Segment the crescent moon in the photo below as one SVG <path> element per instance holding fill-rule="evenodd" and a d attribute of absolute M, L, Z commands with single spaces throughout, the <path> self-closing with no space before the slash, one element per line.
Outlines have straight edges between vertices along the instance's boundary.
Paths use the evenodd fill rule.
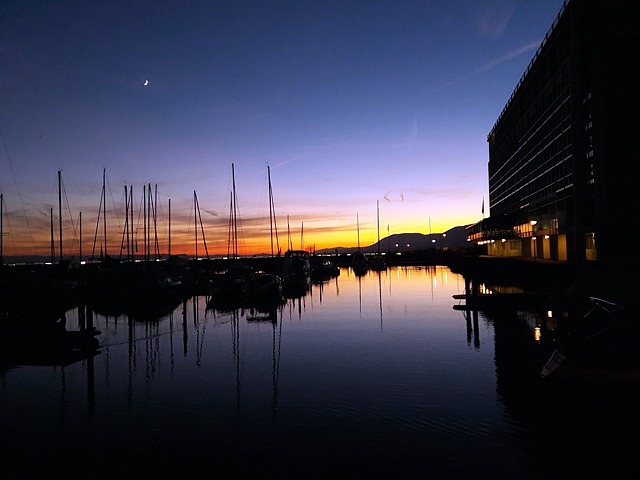
<path fill-rule="evenodd" d="M 150 83 L 148 82 L 150 81 L 146 80 L 145 79 L 144 86 L 146 86 Z"/>

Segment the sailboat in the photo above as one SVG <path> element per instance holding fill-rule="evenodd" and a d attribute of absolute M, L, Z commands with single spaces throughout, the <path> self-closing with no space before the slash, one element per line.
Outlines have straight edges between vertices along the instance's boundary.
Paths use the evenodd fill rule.
<path fill-rule="evenodd" d="M 377 254 L 373 256 L 369 260 L 369 264 L 371 269 L 377 271 L 382 271 L 387 269 L 385 258 L 381 255 L 380 242 L 380 233 L 379 210 L 379 201 L 377 201 L 377 230 L 378 234 L 377 239 Z"/>
<path fill-rule="evenodd" d="M 301 297 L 305 295 L 310 287 L 310 276 L 311 272 L 310 253 L 303 248 L 303 236 L 304 226 L 302 223 L 301 236 L 301 245 L 299 249 L 294 249 L 289 235 L 288 248 L 284 255 L 283 274 L 283 286 L 287 297 L 292 298 Z"/>
<path fill-rule="evenodd" d="M 357 223 L 358 245 L 358 251 L 354 254 L 351 265 L 354 272 L 357 276 L 361 276 L 367 273 L 369 266 L 368 261 L 365 255 L 360 250 L 360 241 L 359 222 L 359 218 L 357 214 Z"/>
<path fill-rule="evenodd" d="M 260 271 L 252 272 L 248 277 L 248 291 L 247 293 L 249 306 L 262 310 L 266 310 L 271 314 L 271 310 L 282 303 L 282 293 L 283 283 L 280 276 L 272 272 Z M 275 228 L 276 244 L 279 252 L 279 247 L 277 239 L 277 228 L 275 224 L 275 212 L 271 182 L 270 167 L 267 166 L 268 181 L 269 187 L 270 220 L 271 254 L 272 260 L 274 256 L 274 246 L 273 241 Z"/>
<path fill-rule="evenodd" d="M 210 302 L 210 307 L 220 310 L 227 311 L 232 311 L 242 306 L 246 301 L 248 293 L 248 276 L 252 273 L 253 269 L 245 263 L 240 261 L 238 255 L 237 199 L 235 183 L 235 170 L 233 162 L 232 164 L 232 189 L 230 195 L 229 240 L 228 248 L 230 259 L 230 264 L 226 270 L 222 273 L 214 276 L 212 280 L 213 292 Z"/>

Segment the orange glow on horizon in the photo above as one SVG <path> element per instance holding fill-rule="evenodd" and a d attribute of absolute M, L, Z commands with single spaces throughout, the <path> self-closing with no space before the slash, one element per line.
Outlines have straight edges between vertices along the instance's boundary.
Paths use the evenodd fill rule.
<path fill-rule="evenodd" d="M 135 256 L 142 257 L 147 251 L 151 257 L 157 255 L 166 256 L 169 252 L 174 255 L 184 254 L 190 257 L 202 257 L 219 257 L 233 254 L 233 249 L 229 242 L 228 229 L 213 228 L 205 229 L 203 240 L 202 232 L 198 230 L 196 250 L 196 237 L 193 232 L 194 227 L 172 225 L 170 250 L 168 230 L 165 226 L 158 234 L 146 239 L 149 248 L 145 249 L 145 237 L 136 232 L 134 239 Z M 284 253 L 289 248 L 311 251 L 338 248 L 358 248 L 358 232 L 342 227 L 342 229 L 319 224 L 319 226 L 304 226 L 304 232 L 299 229 L 288 232 L 279 228 L 277 236 L 273 238 L 273 254 Z M 59 255 L 59 232 L 54 229 L 54 238 L 52 243 L 49 227 L 37 235 L 28 235 L 24 232 L 23 238 L 30 241 L 18 241 L 14 231 L 4 237 L 3 253 L 4 257 L 19 256 L 50 256 L 52 252 L 57 259 Z M 107 248 L 104 247 L 104 237 L 102 232 L 95 233 L 95 218 L 94 227 L 90 232 L 83 231 L 82 250 L 82 258 L 87 259 L 94 255 L 98 257 L 104 252 L 113 257 L 127 257 L 129 243 L 124 234 L 109 231 L 107 237 Z M 253 230 L 248 229 L 238 235 L 238 256 L 264 255 L 271 255 L 272 249 L 270 233 L 268 228 Z M 439 225 L 429 231 L 429 226 L 417 222 L 381 229 L 379 241 L 383 242 L 390 235 L 402 233 L 439 233 L 452 228 Z M 77 234 L 73 235 L 68 227 L 63 232 L 63 258 L 80 258 L 80 247 Z M 359 230 L 360 247 L 367 247 L 376 243 L 379 235 L 374 227 Z"/>

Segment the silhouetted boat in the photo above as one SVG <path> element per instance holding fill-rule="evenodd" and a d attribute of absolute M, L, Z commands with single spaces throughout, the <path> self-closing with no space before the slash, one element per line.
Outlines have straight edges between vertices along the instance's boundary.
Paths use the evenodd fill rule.
<path fill-rule="evenodd" d="M 247 297 L 255 299 L 263 299 L 272 298 L 277 299 L 282 293 L 282 280 L 278 275 L 264 272 L 256 272 L 248 275 L 248 288 Z"/>
<path fill-rule="evenodd" d="M 351 267 L 355 274 L 359 276 L 366 274 L 369 269 L 369 264 L 367 259 L 363 252 L 357 252 L 353 255 L 351 263 Z"/>
<path fill-rule="evenodd" d="M 293 298 L 305 295 L 310 286 L 311 265 L 309 251 L 289 249 L 285 252 L 283 264 L 283 290 L 286 297 Z"/>
<path fill-rule="evenodd" d="M 380 246 L 380 240 L 379 217 L 379 201 L 377 201 L 377 254 L 370 257 L 369 260 L 369 266 L 372 270 L 377 271 L 381 271 L 386 270 L 387 267 L 385 258 L 382 256 Z"/>
<path fill-rule="evenodd" d="M 310 256 L 310 275 L 313 280 L 325 279 L 329 279 L 340 275 L 340 271 L 339 267 L 334 264 L 328 257 L 318 256 Z"/>
<path fill-rule="evenodd" d="M 381 271 L 386 270 L 387 267 L 385 258 L 380 254 L 376 254 L 378 255 L 371 256 L 369 259 L 369 266 L 371 270 L 377 271 Z"/>
<path fill-rule="evenodd" d="M 5 367 L 23 365 L 67 365 L 98 354 L 99 342 L 95 337 L 101 333 L 93 327 L 80 330 L 67 330 L 65 324 L 66 320 L 64 312 L 44 305 L 29 308 L 24 308 L 20 311 L 4 312 L 0 328 L 0 365 Z"/>
<path fill-rule="evenodd" d="M 558 332 L 557 345 L 544 365 L 541 372 L 541 379 L 550 378 L 585 381 L 601 383 L 630 383 L 640 387 L 640 341 L 637 336 L 640 331 L 637 320 L 618 304 L 596 297 L 590 297 L 593 306 L 565 332 Z"/>
<path fill-rule="evenodd" d="M 353 256 L 351 260 L 351 267 L 354 272 L 357 276 L 361 276 L 367 273 L 369 269 L 369 264 L 367 259 L 365 255 L 360 250 L 360 239 L 359 222 L 359 218 L 357 215 L 357 242 L 358 250 Z"/>

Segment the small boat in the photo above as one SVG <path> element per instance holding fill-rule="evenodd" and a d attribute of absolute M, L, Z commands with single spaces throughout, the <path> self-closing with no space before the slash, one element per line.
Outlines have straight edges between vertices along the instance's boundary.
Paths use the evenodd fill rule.
<path fill-rule="evenodd" d="M 377 238 L 377 248 L 378 246 L 377 254 L 369 258 L 369 265 L 372 270 L 377 271 L 384 271 L 387 267 L 385 258 L 382 256 L 380 246 L 379 211 L 379 202 L 377 202 L 377 229 L 378 233 Z"/>
<path fill-rule="evenodd" d="M 310 275 L 314 280 L 325 279 L 329 279 L 340 275 L 340 269 L 330 260 L 326 257 L 318 256 L 310 256 Z"/>
<path fill-rule="evenodd" d="M 557 345 L 542 368 L 540 376 L 544 379 L 551 377 L 597 382 L 630 381 L 640 387 L 640 340 L 638 340 L 638 326 L 620 305 L 597 297 L 589 297 L 593 305 L 569 330 L 557 339 Z"/>
<path fill-rule="evenodd" d="M 352 269 L 357 276 L 361 276 L 366 274 L 369 269 L 369 264 L 368 260 L 365 255 L 361 252 L 356 252 L 353 256 L 351 264 Z"/>
<path fill-rule="evenodd" d="M 290 249 L 285 252 L 283 268 L 283 289 L 286 297 L 293 298 L 303 296 L 307 292 L 310 285 L 311 268 L 309 251 L 303 250 L 298 250 Z"/>
<path fill-rule="evenodd" d="M 360 235 L 359 220 L 359 216 L 357 216 L 357 244 L 358 248 L 356 252 L 353 256 L 351 262 L 351 267 L 356 276 L 363 276 L 368 272 L 369 268 L 369 263 L 367 257 L 360 250 Z"/>
<path fill-rule="evenodd" d="M 247 296 L 254 299 L 279 299 L 282 294 L 282 280 L 278 275 L 265 272 L 254 272 L 247 277 Z"/>
<path fill-rule="evenodd" d="M 378 255 L 371 256 L 369 259 L 369 266 L 371 270 L 378 271 L 383 271 L 387 269 L 387 267 L 385 259 L 382 255 L 378 254 Z"/>
<path fill-rule="evenodd" d="M 310 254 L 305 250 L 300 250 L 290 249 L 285 252 L 284 259 L 284 270 L 285 276 L 294 275 L 309 276 L 311 267 L 310 264 Z"/>
<path fill-rule="evenodd" d="M 94 328 L 79 331 L 66 329 L 62 324 L 53 324 L 47 326 L 35 327 L 22 325 L 7 328 L 3 326 L 0 332 L 0 370 L 6 366 L 27 365 L 36 365 L 43 366 L 56 365 L 65 366 L 99 354 L 99 342 L 96 336 L 102 333 Z"/>

